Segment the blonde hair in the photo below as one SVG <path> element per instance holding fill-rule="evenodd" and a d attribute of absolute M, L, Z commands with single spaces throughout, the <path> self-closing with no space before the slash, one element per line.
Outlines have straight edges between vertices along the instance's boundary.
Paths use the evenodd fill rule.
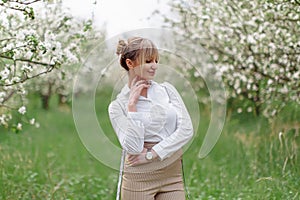
<path fill-rule="evenodd" d="M 152 60 L 154 59 L 158 61 L 159 57 L 158 50 L 157 48 L 151 40 L 145 38 L 139 37 L 132 37 L 127 40 L 127 43 L 123 40 L 119 40 L 117 47 L 116 54 L 120 56 L 120 64 L 125 70 L 129 71 L 129 69 L 126 63 L 126 59 L 129 59 L 133 61 L 137 61 L 140 63 L 138 64 L 143 64 L 148 60 Z"/>

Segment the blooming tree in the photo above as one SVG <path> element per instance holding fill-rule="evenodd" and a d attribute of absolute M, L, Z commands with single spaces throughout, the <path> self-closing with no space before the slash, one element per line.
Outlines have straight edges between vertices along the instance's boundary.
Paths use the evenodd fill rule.
<path fill-rule="evenodd" d="M 73 67 L 81 61 L 81 47 L 88 39 L 91 35 L 92 29 L 92 20 L 85 21 L 74 18 L 71 14 L 63 10 L 60 2 L 56 2 L 52 4 L 36 0 L 27 1 L 25 0 L 0 0 L 0 30 L 1 32 L 0 41 L 0 126 L 7 128 L 12 128 L 17 131 L 22 129 L 22 123 L 26 123 L 35 124 L 35 120 L 23 116 L 27 115 L 26 107 L 28 90 L 33 88 L 42 92 L 46 90 L 47 83 L 51 83 L 51 81 L 60 82 L 56 87 L 64 86 L 69 87 L 66 82 L 70 80 L 70 76 L 76 69 Z M 16 120 L 12 120 L 15 112 L 24 117 L 17 116 Z M 34 10 L 32 5 L 39 9 Z"/>
<path fill-rule="evenodd" d="M 184 44 L 189 45 L 189 52 L 198 63 L 202 63 L 202 57 L 197 56 L 204 52 L 197 52 L 197 47 L 201 46 L 205 48 L 207 54 L 211 57 L 217 68 L 216 75 L 222 77 L 223 82 L 227 85 L 229 102 L 239 102 L 238 112 L 246 111 L 258 114 L 263 113 L 266 117 L 271 117 L 275 115 L 289 102 L 299 104 L 300 102 L 300 29 L 300 1 L 296 0 L 275 0 L 277 1 L 265 0 L 242 1 L 236 0 L 208 0 L 199 1 L 193 0 L 188 2 L 181 0 L 171 1 L 172 12 L 178 13 L 177 18 L 172 18 L 164 16 L 167 26 L 172 27 L 176 32 L 182 36 L 185 40 L 180 42 L 180 48 L 184 48 Z M 199 76 L 199 73 L 190 73 L 195 77 Z M 209 66 L 201 66 L 201 68 L 209 68 Z"/>
<path fill-rule="evenodd" d="M 100 40 L 104 38 L 104 33 L 93 29 L 92 22 L 91 20 L 83 21 L 74 18 L 71 14 L 64 11 L 60 4 L 45 4 L 43 9 L 39 9 L 43 12 L 37 11 L 35 15 L 44 16 L 36 20 L 37 27 L 41 24 L 48 24 L 47 26 L 36 28 L 39 35 L 44 35 L 47 40 L 53 41 L 57 41 L 54 51 L 56 55 L 62 56 L 63 64 L 58 68 L 53 69 L 53 73 L 48 74 L 42 78 L 36 79 L 30 84 L 31 88 L 39 93 L 42 99 L 43 108 L 48 109 L 49 105 L 49 98 L 54 94 L 59 94 L 59 103 L 64 103 L 72 90 L 74 76 L 84 60 L 89 50 L 88 46 L 96 41 Z"/>

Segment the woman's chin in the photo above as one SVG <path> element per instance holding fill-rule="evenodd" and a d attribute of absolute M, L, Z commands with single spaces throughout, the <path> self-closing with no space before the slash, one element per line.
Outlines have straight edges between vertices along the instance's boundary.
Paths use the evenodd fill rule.
<path fill-rule="evenodd" d="M 153 80 L 154 76 L 149 76 L 145 77 L 141 77 L 141 79 L 149 81 L 147 80 Z"/>
<path fill-rule="evenodd" d="M 148 75 L 147 79 L 149 80 L 153 80 L 155 76 L 154 72 L 153 74 Z"/>
<path fill-rule="evenodd" d="M 149 81 L 154 79 L 154 77 L 147 77 L 147 79 L 145 80 Z"/>

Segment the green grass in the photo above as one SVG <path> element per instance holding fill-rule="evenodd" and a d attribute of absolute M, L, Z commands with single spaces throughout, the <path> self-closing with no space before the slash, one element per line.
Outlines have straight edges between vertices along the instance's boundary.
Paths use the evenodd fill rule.
<path fill-rule="evenodd" d="M 108 168 L 93 157 L 85 148 L 81 142 L 75 129 L 74 123 L 70 109 L 56 107 L 56 99 L 52 98 L 50 110 L 46 111 L 40 109 L 40 103 L 37 97 L 33 96 L 31 101 L 30 108 L 41 125 L 38 129 L 34 127 L 25 127 L 22 133 L 17 134 L 0 129 L 0 199 L 6 200 L 25 199 L 93 199 L 110 200 L 115 198 L 115 194 L 118 171 Z M 292 158 L 291 143 L 300 144 L 299 137 L 292 131 L 285 136 L 286 146 L 282 146 L 277 137 L 269 137 L 271 130 L 266 120 L 247 114 L 234 115 L 226 122 L 224 130 L 217 144 L 209 156 L 204 159 L 198 159 L 197 155 L 208 124 L 206 113 L 201 113 L 199 132 L 189 149 L 184 155 L 185 177 L 192 199 L 272 199 L 299 199 L 300 178 L 299 161 L 299 154 Z M 116 137 L 112 132 L 107 115 L 107 108 L 110 98 L 108 90 L 97 96 L 96 101 L 101 103 L 96 104 L 97 115 L 104 130 L 112 141 L 116 143 Z"/>
<path fill-rule="evenodd" d="M 50 110 L 46 111 L 39 109 L 40 105 L 38 101 L 34 101 L 30 106 L 34 113 L 40 124 L 40 128 L 30 127 L 26 127 L 22 133 L 17 134 L 10 132 L 0 131 L 0 199 L 9 199 L 13 200 L 18 199 L 112 199 L 115 188 L 115 184 L 117 177 L 117 172 L 103 165 L 90 155 L 81 142 L 75 129 L 71 111 L 70 109 L 55 108 L 56 103 L 56 99 L 53 97 Z"/>

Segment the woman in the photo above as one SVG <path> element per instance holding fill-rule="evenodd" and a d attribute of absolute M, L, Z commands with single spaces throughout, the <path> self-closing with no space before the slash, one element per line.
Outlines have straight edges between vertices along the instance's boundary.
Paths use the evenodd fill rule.
<path fill-rule="evenodd" d="M 120 64 L 128 73 L 128 84 L 126 84 L 116 98 L 109 106 L 109 112 L 110 120 L 125 154 L 124 172 L 122 177 L 121 196 L 121 200 L 185 200 L 184 185 L 182 175 L 182 164 L 181 160 L 182 152 L 182 147 L 193 137 L 193 129 L 191 119 L 179 94 L 171 84 L 166 82 L 159 84 L 153 81 L 158 65 L 158 61 L 159 57 L 157 48 L 150 40 L 139 37 L 132 37 L 126 43 L 123 39 L 118 42 L 117 53 L 120 57 Z"/>

